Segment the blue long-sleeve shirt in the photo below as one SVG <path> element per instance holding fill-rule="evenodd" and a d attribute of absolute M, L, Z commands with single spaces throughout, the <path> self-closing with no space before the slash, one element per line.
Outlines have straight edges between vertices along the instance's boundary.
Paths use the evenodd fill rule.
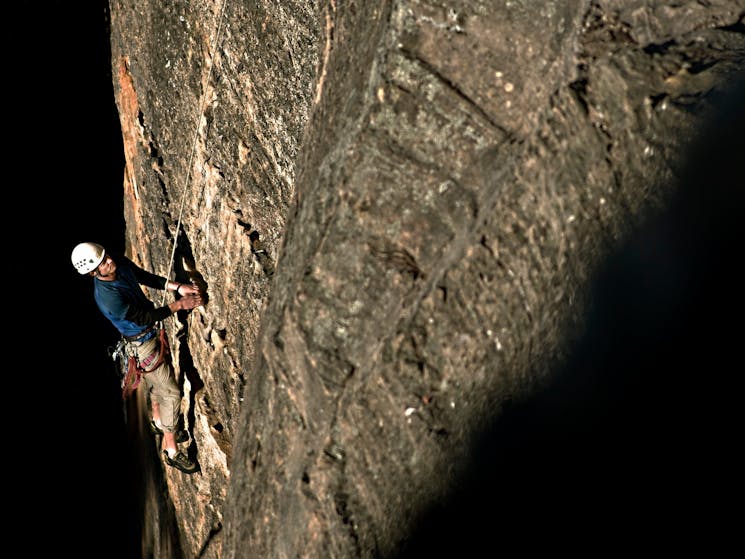
<path fill-rule="evenodd" d="M 167 282 L 166 278 L 148 272 L 139 267 L 126 257 L 120 256 L 113 258 L 117 265 L 115 281 L 104 281 L 94 277 L 94 298 L 100 310 L 112 323 L 121 334 L 127 337 L 133 337 L 142 333 L 157 322 L 166 318 L 173 313 L 167 305 L 156 309 L 153 302 L 148 299 L 140 286 L 143 285 L 157 289 L 165 289 Z"/>

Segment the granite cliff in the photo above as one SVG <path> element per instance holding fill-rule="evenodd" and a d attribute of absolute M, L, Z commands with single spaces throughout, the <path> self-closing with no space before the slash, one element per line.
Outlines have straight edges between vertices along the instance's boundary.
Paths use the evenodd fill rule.
<path fill-rule="evenodd" d="M 143 456 L 143 554 L 154 557 L 323 558 L 415 556 L 410 536 L 427 513 L 452 500 L 469 472 L 475 441 L 509 409 L 549 385 L 586 331 L 589 287 L 603 262 L 645 221 L 667 207 L 685 167 L 682 155 L 744 65 L 745 51 L 744 1 L 515 1 L 283 2 L 110 0 L 111 66 L 126 163 L 122 179 L 127 254 L 141 265 L 179 281 L 194 281 L 205 287 L 209 304 L 167 323 L 195 457 L 202 471 L 190 477 L 161 466 L 155 447 Z M 538 532 L 562 525 L 561 514 L 507 520 L 515 480 L 495 474 L 506 501 L 488 501 L 485 528 L 504 541 L 528 525 Z M 546 480 L 568 458 L 558 449 L 531 473 Z M 129 417 L 144 416 L 142 394 L 130 402 Z M 534 493 L 535 508 L 545 511 L 545 503 Z M 131 420 L 133 435 L 145 429 Z M 589 509 L 580 519 L 592 523 Z"/>

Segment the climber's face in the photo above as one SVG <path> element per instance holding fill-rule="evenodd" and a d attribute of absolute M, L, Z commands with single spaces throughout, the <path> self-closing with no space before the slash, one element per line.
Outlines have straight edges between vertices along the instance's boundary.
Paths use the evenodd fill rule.
<path fill-rule="evenodd" d="M 111 257 L 110 255 L 106 254 L 96 270 L 91 273 L 100 279 L 110 281 L 115 279 L 116 265 L 115 261 Z"/>

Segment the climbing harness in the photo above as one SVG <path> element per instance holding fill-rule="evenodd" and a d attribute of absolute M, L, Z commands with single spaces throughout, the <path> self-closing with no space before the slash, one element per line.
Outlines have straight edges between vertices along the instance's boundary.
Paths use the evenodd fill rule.
<path fill-rule="evenodd" d="M 112 357 L 119 365 L 122 375 L 121 386 L 123 399 L 128 398 L 139 386 L 142 376 L 157 369 L 164 361 L 170 352 L 170 348 L 163 324 L 159 323 L 152 328 L 158 329 L 158 342 L 154 351 L 144 359 L 139 359 L 136 348 L 131 345 L 132 340 L 121 339 L 114 350 Z"/>

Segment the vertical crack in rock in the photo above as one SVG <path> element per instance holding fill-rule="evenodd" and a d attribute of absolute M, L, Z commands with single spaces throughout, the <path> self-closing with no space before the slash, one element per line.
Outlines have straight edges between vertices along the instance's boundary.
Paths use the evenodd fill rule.
<path fill-rule="evenodd" d="M 274 275 L 275 265 L 273 261 L 261 240 L 261 236 L 259 232 L 254 229 L 252 225 L 238 218 L 238 224 L 243 228 L 245 233 L 249 238 L 251 248 L 251 252 L 257 260 L 266 276 L 270 278 Z"/>

